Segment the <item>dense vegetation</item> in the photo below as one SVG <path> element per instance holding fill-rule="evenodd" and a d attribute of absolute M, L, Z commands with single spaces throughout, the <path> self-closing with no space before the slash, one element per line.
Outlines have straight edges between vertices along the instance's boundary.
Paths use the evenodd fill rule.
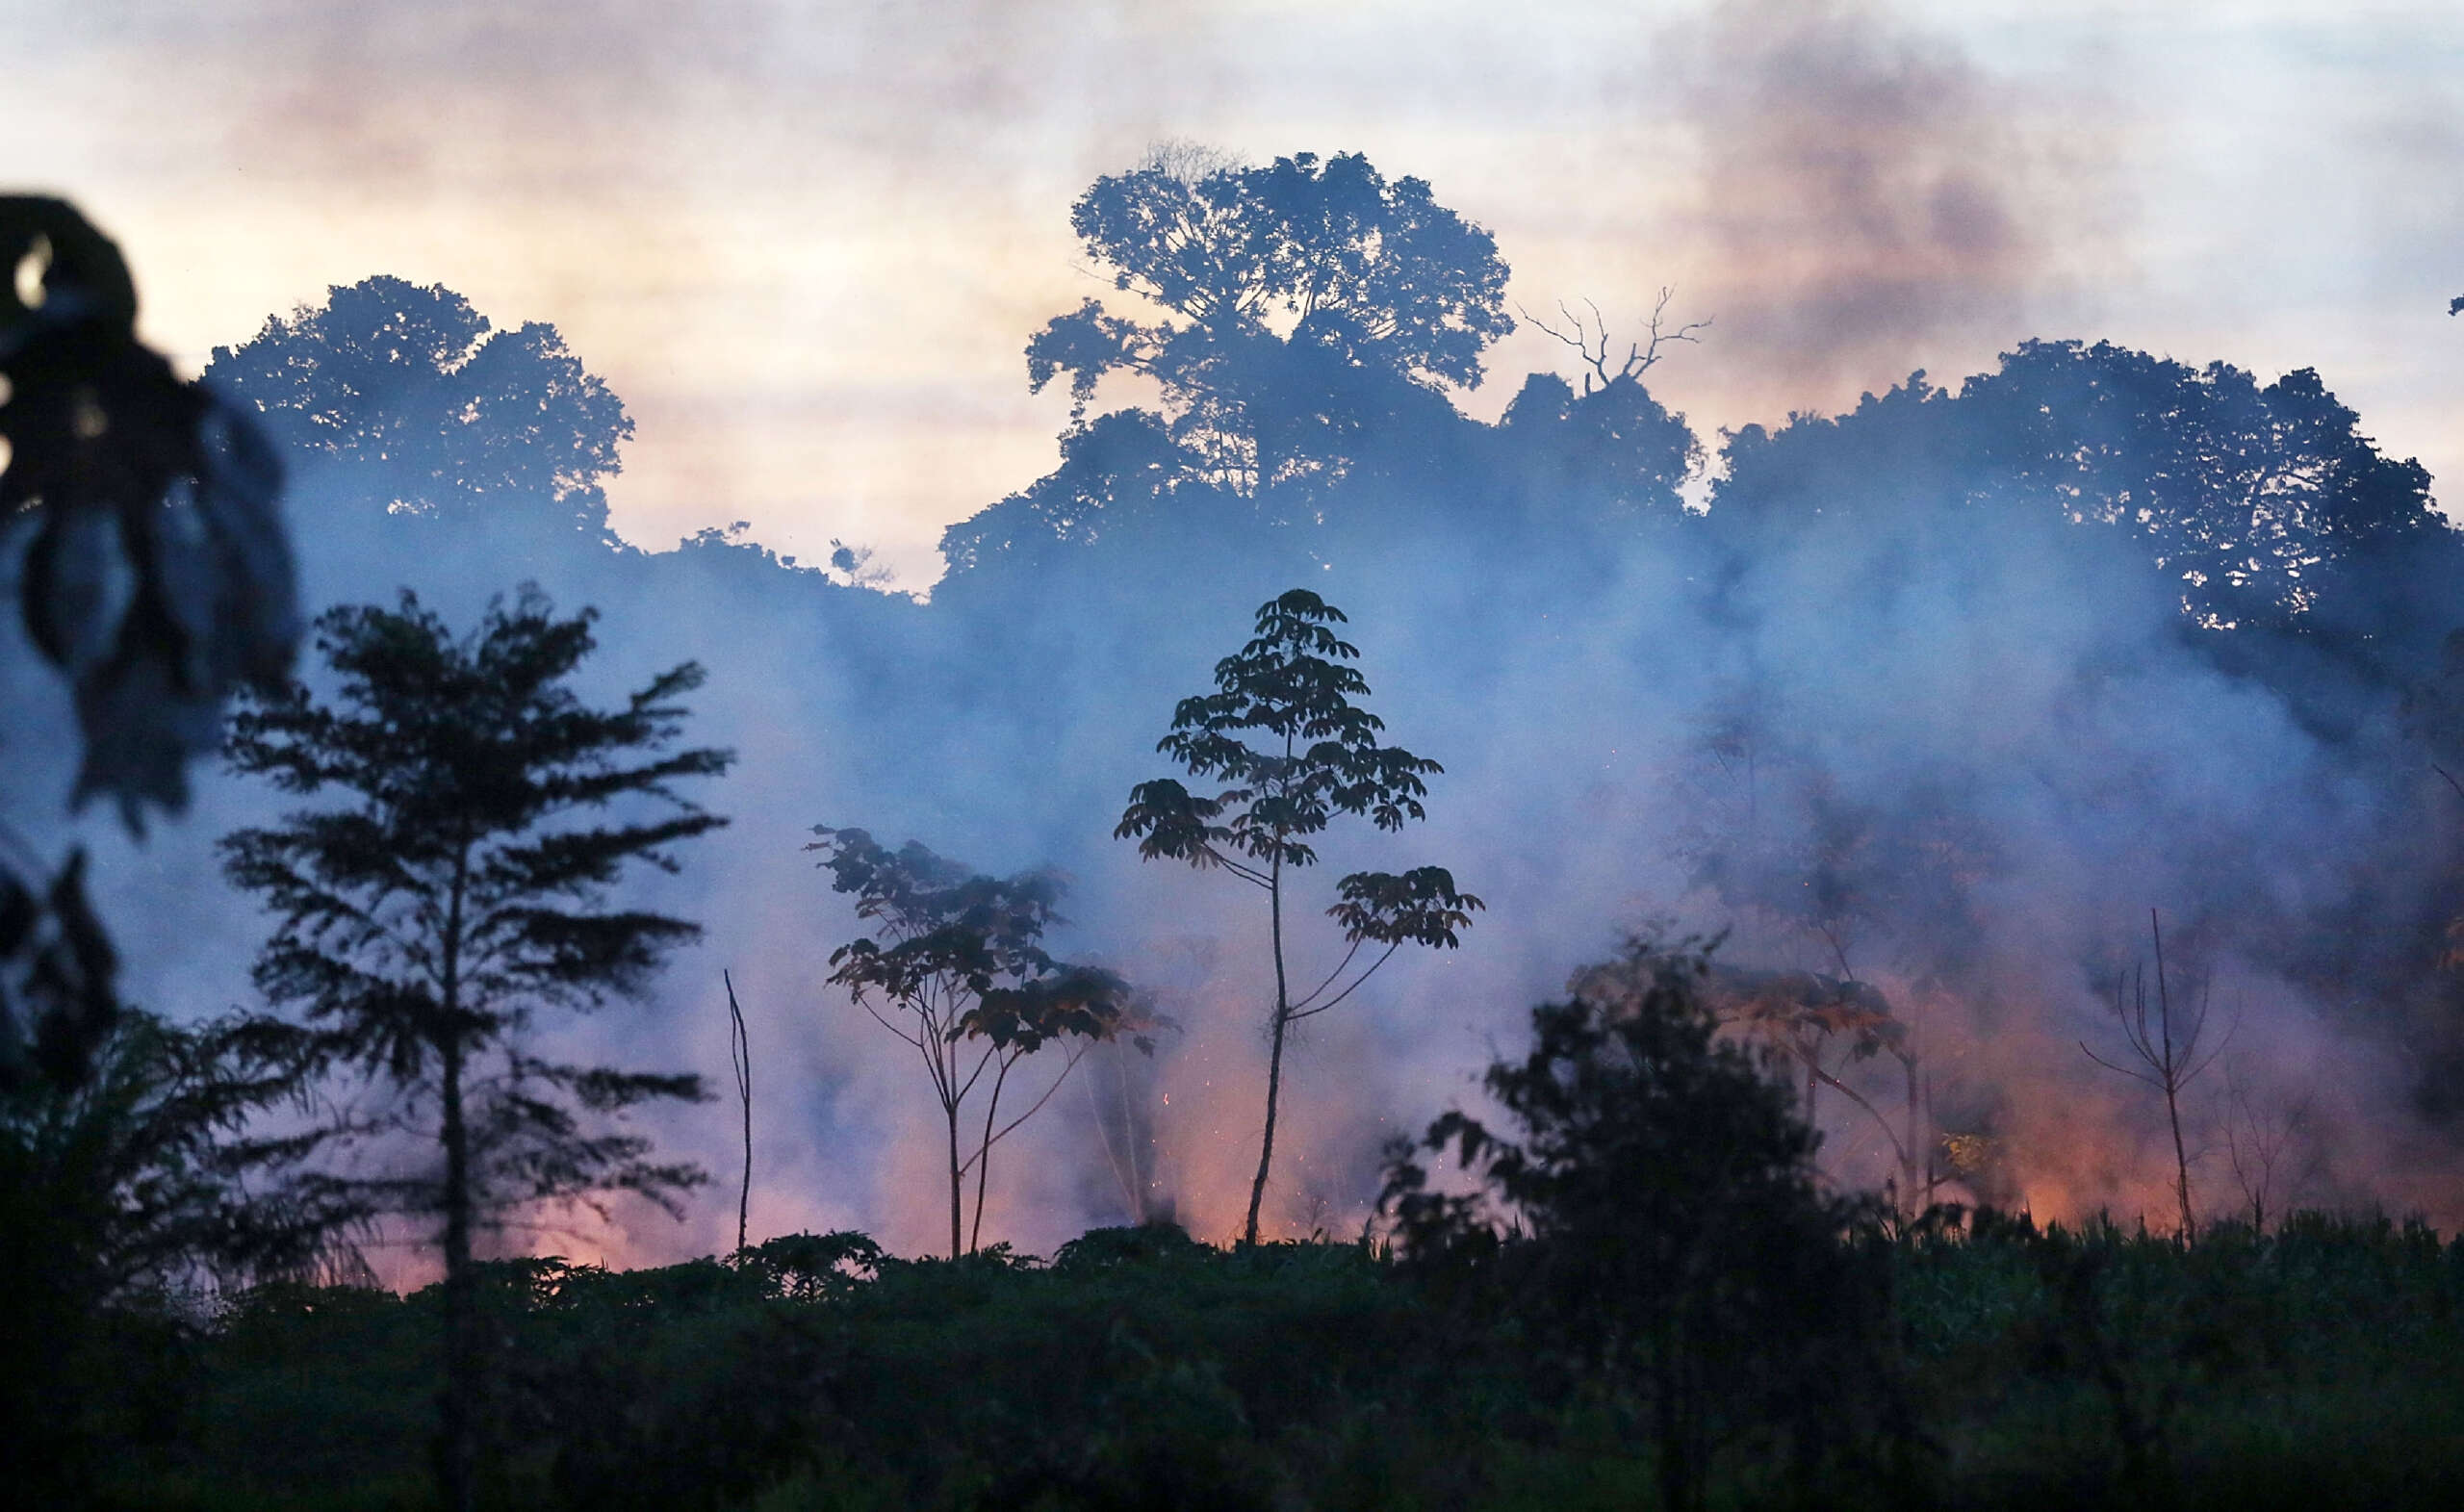
<path fill-rule="evenodd" d="M 1093 1231 L 1044 1266 L 995 1252 L 957 1261 L 891 1261 L 849 1239 L 775 1241 L 732 1266 L 708 1261 L 623 1274 L 548 1260 L 485 1267 L 485 1303 L 506 1370 L 492 1404 L 496 1505 L 578 1508 L 1219 1507 L 1650 1506 L 1658 1467 L 1629 1423 L 1631 1402 L 1574 1383 L 1532 1346 L 1518 1314 L 1485 1312 L 1405 1275 L 1379 1250 L 1331 1242 L 1215 1250 L 1156 1229 Z M 2264 1237 L 2223 1226 L 2186 1251 L 2166 1238 L 2099 1225 L 2072 1233 L 1979 1214 L 1970 1223 L 1861 1237 L 1891 1273 L 1886 1373 L 1836 1382 L 1812 1442 L 1765 1433 L 1726 1446 L 1708 1470 L 1708 1505 L 2448 1507 L 2464 1492 L 2464 1454 L 2452 1428 L 2464 1400 L 2464 1244 L 2385 1221 L 2299 1217 Z M 426 1507 L 441 1295 L 277 1286 L 234 1299 L 208 1332 L 131 1331 L 112 1343 L 142 1367 L 118 1366 L 109 1501 L 127 1508 Z M 183 1390 L 136 1393 L 170 1370 Z"/>

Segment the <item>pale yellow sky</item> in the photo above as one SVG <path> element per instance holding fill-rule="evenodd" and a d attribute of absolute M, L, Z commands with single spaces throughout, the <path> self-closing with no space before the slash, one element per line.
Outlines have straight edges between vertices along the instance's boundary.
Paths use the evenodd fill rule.
<path fill-rule="evenodd" d="M 2169 4 L 2151 20 L 2130 5 L 1764 0 L 1502 8 L 1467 4 L 653 3 L 574 5 L 0 0 L 12 82 L 0 100 L 0 182 L 69 192 L 123 243 L 141 279 L 149 335 L 191 363 L 331 285 L 380 271 L 455 287 L 499 323 L 549 320 L 627 401 L 640 426 L 611 493 L 618 529 L 647 547 L 740 518 L 780 550 L 818 557 L 834 536 L 873 543 L 916 586 L 937 574 L 937 532 L 1047 468 L 1066 399 L 1027 395 L 1020 348 L 1040 321 L 1096 291 L 1066 233 L 1070 199 L 1162 137 L 1192 137 L 1249 157 L 1357 149 L 1495 231 L 1525 306 L 1588 296 L 1631 327 L 1665 282 L 1684 314 L 1717 316 L 1709 342 L 1660 368 L 1654 386 L 1706 430 L 1844 402 L 1918 366 L 1950 379 L 2026 335 L 2102 337 L 2263 372 L 2314 365 L 2392 451 L 2464 469 L 2464 324 L 2442 314 L 2464 276 L 2464 20 L 2448 5 Z M 1503 343 L 1469 410 L 1494 415 L 1525 372 L 1564 355 L 1528 331 Z"/>

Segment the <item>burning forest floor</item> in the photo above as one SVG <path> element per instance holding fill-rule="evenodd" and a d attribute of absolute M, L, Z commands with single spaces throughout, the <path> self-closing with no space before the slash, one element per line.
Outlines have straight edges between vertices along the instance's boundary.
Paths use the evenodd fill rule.
<path fill-rule="evenodd" d="M 1663 1334 L 1654 1363 L 1626 1373 L 1549 1343 L 1527 1294 L 1406 1264 L 1380 1245 L 1321 1243 L 1214 1249 L 1168 1228 L 1094 1230 L 1045 1263 L 999 1249 L 957 1262 L 892 1260 L 857 1235 L 778 1239 L 735 1257 L 623 1273 L 546 1260 L 496 1263 L 485 1277 L 492 1364 L 482 1505 L 581 1508 L 1612 1507 L 1666 1505 L 1656 1447 L 1681 1437 L 1706 1452 L 1687 1499 L 1702 1506 L 2178 1507 L 2454 1507 L 2464 1490 L 2464 1244 L 2419 1226 L 2304 1214 L 2263 1235 L 2220 1225 L 2191 1243 L 2101 1224 L 2071 1232 L 1984 1213 L 1916 1225 L 1872 1224 L 1836 1242 L 1868 1264 L 1867 1318 L 1732 1359 Z M 417 1294 L 277 1285 L 236 1297 L 203 1326 L 127 1320 L 93 1356 L 116 1388 L 90 1397 L 106 1505 L 131 1508 L 419 1508 L 434 1505 L 428 1460 L 439 1374 L 436 1288 Z"/>

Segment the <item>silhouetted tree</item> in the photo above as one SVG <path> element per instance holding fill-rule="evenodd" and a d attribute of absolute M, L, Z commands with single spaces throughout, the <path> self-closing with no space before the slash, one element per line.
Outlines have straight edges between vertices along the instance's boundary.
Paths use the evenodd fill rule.
<path fill-rule="evenodd" d="M 858 918 L 878 923 L 884 939 L 862 936 L 833 951 L 831 984 L 847 987 L 857 1004 L 920 1054 L 946 1124 L 951 1257 L 974 1250 L 979 1241 L 992 1147 L 1043 1108 L 1091 1044 L 1142 1027 L 1130 1018 L 1127 987 L 1109 970 L 1056 961 L 1040 945 L 1044 929 L 1056 922 L 1063 882 L 1047 870 L 1002 879 L 975 873 L 912 840 L 891 853 L 862 830 L 817 826 L 811 849 L 822 853 L 835 891 L 856 895 Z M 1053 1041 L 1072 1040 L 1063 1068 L 1027 1110 L 1001 1123 L 998 1111 L 1008 1077 L 1020 1061 Z M 962 1158 L 961 1111 L 989 1071 L 984 1117 L 972 1153 Z M 963 1224 L 963 1183 L 970 1169 L 977 1179 L 972 1225 Z"/>
<path fill-rule="evenodd" d="M 1484 348 L 1513 328 L 1502 303 L 1507 272 L 1488 233 L 1436 203 L 1424 180 L 1387 180 L 1360 154 L 1298 154 L 1254 168 L 1184 147 L 1157 152 L 1130 172 L 1099 178 L 1072 208 L 1071 228 L 1118 291 L 1138 295 L 1166 316 L 1151 322 L 1109 312 L 1095 299 L 1050 322 L 1027 346 L 1031 382 L 1038 391 L 1065 372 L 1081 410 L 1108 372 L 1136 372 L 1163 387 L 1171 432 L 1202 477 L 1245 494 L 1332 456 L 1377 375 L 1425 389 L 1477 385 Z"/>
<path fill-rule="evenodd" d="M 639 996 L 666 953 L 700 934 L 687 921 L 609 904 L 609 891 L 633 862 L 674 870 L 673 846 L 724 824 L 679 794 L 680 780 L 722 775 L 732 755 L 713 749 L 671 750 L 686 711 L 673 701 L 704 680 L 690 662 L 660 675 L 613 709 L 586 705 L 567 682 L 593 645 L 590 611 L 560 619 L 534 588 L 493 607 L 474 632 L 458 638 L 406 590 L 398 608 L 341 606 L 317 620 L 317 649 L 341 684 L 331 701 L 295 684 L 250 700 L 233 721 L 229 762 L 302 798 L 342 798 L 222 840 L 226 875 L 272 910 L 277 927 L 256 961 L 253 979 L 271 1001 L 302 1010 L 325 1058 L 398 1094 L 393 1113 L 352 1131 L 433 1139 L 443 1168 L 359 1179 L 355 1191 L 375 1209 L 443 1219 L 448 1371 L 441 1463 L 449 1506 L 470 1504 L 479 1346 L 473 1330 L 473 1234 L 517 1206 L 629 1191 L 673 1210 L 672 1193 L 706 1179 L 694 1166 L 651 1163 L 646 1139 L 584 1126 L 651 1099 L 702 1097 L 699 1078 L 557 1064 L 529 1053 L 524 1042 L 541 1010 L 590 1011 L 613 995 Z"/>
<path fill-rule="evenodd" d="M 446 518 L 502 512 L 566 522 L 591 541 L 609 540 L 604 480 L 620 471 L 619 446 L 634 429 L 619 398 L 574 356 L 553 327 L 538 321 L 498 331 L 459 293 L 379 276 L 330 289 L 326 304 L 271 320 L 247 343 L 215 349 L 205 376 L 257 412 L 277 442 L 298 454 L 346 466 L 350 491 L 377 511 Z"/>
<path fill-rule="evenodd" d="M 2430 503 L 2428 474 L 2417 462 L 2384 457 L 2311 369 L 2297 370 L 2268 385 L 2225 363 L 2200 369 L 2111 345 L 2029 341 L 1954 392 L 1930 385 L 1922 373 L 1841 418 L 1800 416 L 1777 432 L 1745 426 L 1728 448 L 1729 473 L 1713 494 L 1712 520 L 1740 541 L 1798 530 L 1816 515 L 1880 525 L 1913 508 L 1965 510 L 1983 522 L 2012 508 L 2134 533 L 2192 622 L 2214 628 L 2351 620 L 2363 634 L 2382 627 L 2347 601 L 2369 597 L 2385 563 L 2454 537 Z"/>
<path fill-rule="evenodd" d="M 1649 986 L 1613 1006 L 1583 997 L 1532 1010 L 1533 1046 L 1522 1060 L 1492 1064 L 1482 1084 L 1512 1123 L 1501 1132 L 1459 1111 L 1441 1115 L 1419 1140 L 1394 1144 L 1382 1201 L 1406 1266 L 1476 1286 L 1485 1276 L 1500 1303 L 1521 1311 L 1551 1356 L 1640 1395 L 1664 1506 L 1699 1507 L 1709 1458 L 1726 1436 L 1780 1416 L 1802 1433 L 1842 1430 L 1859 1398 L 1860 1331 L 1880 1299 L 1863 1290 L 1887 1281 L 1842 1235 L 1864 1210 L 1822 1192 L 1812 1162 L 1820 1137 L 1794 1114 L 1786 1088 L 1719 1032 L 1702 998 L 1705 959 L 1635 945 L 1617 975 Z M 1434 1192 L 1417 1155 L 1449 1152 L 1479 1184 L 1472 1192 Z"/>
<path fill-rule="evenodd" d="M 945 529 L 939 548 L 953 575 L 1005 564 L 1031 568 L 1042 565 L 1055 547 L 1081 547 L 1152 527 L 1170 500 L 1184 489 L 1202 494 L 1209 491 L 1186 477 L 1183 455 L 1160 416 L 1134 408 L 1078 421 L 1060 438 L 1061 466 L 1023 490 Z"/>
<path fill-rule="evenodd" d="M 2238 1056 L 2225 1062 L 2221 1114 L 2228 1166 L 2246 1204 L 2252 1234 L 2264 1234 L 2272 1210 L 2280 1216 L 2296 1202 L 2304 1178 L 2316 1174 L 2319 1154 L 2314 1141 L 2315 1106 L 2309 1091 L 2288 1098 L 2255 1083 Z"/>
<path fill-rule="evenodd" d="M 1272 1155 L 1283 1053 L 1290 1025 L 1339 1006 L 1405 942 L 1451 949 L 1481 900 L 1457 891 L 1449 870 L 1429 865 L 1400 874 L 1358 872 L 1337 883 L 1338 902 L 1326 910 L 1342 927 L 1348 950 L 1322 982 L 1305 993 L 1292 991 L 1285 942 L 1286 871 L 1316 864 L 1313 839 L 1340 814 L 1367 815 L 1381 830 L 1399 831 L 1406 819 L 1424 819 L 1424 777 L 1443 771 L 1439 764 L 1376 741 L 1384 721 L 1351 702 L 1371 690 L 1351 662 L 1360 653 L 1329 628 L 1347 618 L 1314 593 L 1296 588 L 1259 607 L 1253 640 L 1216 667 L 1216 693 L 1183 699 L 1158 750 L 1171 756 L 1194 777 L 1227 783 L 1212 797 L 1197 796 L 1174 779 L 1139 783 L 1114 835 L 1139 839 L 1141 858 L 1179 859 L 1200 869 L 1219 867 L 1267 894 L 1275 988 L 1269 1027 L 1270 1064 L 1261 1155 L 1245 1220 L 1244 1243 L 1254 1243 Z M 1346 979 L 1362 946 L 1384 947 L 1361 970 Z M 1242 738 L 1263 736 L 1263 749 Z"/>
<path fill-rule="evenodd" d="M 1679 487 L 1702 470 L 1703 449 L 1682 416 L 1669 410 L 1631 373 L 1594 388 L 1588 378 L 1580 395 L 1556 373 L 1532 373 L 1511 402 L 1496 428 L 1502 486 L 1525 500 L 1525 511 L 1533 525 L 1557 534 L 1583 521 L 1681 520 Z"/>

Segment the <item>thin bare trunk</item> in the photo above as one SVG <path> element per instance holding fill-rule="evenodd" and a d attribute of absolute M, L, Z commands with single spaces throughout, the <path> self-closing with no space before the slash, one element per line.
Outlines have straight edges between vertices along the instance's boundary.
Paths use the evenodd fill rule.
<path fill-rule="evenodd" d="M 1903 1199 L 1912 1215 L 1921 1215 L 1930 1204 L 1933 1189 L 1929 1166 L 1933 1133 L 1924 1120 L 1921 1099 L 1922 1081 L 1919 1074 L 1922 998 L 1919 994 L 1911 1005 L 1907 1033 L 1902 1043 L 1900 1056 L 1906 1076 L 1905 1115 L 1906 1138 L 1902 1147 L 1903 1180 L 1906 1190 Z"/>
<path fill-rule="evenodd" d="M 470 1512 L 475 1500 L 475 1407 L 477 1374 L 472 1241 L 473 1194 L 463 1081 L 465 1038 L 459 1000 L 459 962 L 468 849 L 457 858 L 449 897 L 443 954 L 442 1018 L 437 1043 L 440 1054 L 441 1141 L 446 1165 L 443 1193 L 445 1283 L 446 1378 L 441 1407 L 440 1472 L 449 1512 Z"/>
<path fill-rule="evenodd" d="M 753 1158 L 751 1067 L 748 1031 L 728 972 L 723 969 L 723 983 L 726 987 L 732 1019 L 732 1054 L 742 1109 L 743 1170 L 739 1200 L 738 1252 L 747 1248 L 750 1182 Z"/>
<path fill-rule="evenodd" d="M 1260 1210 L 1270 1168 L 1279 1098 L 1280 1065 L 1289 1021 L 1288 983 L 1282 937 L 1280 902 L 1281 836 L 1278 832 L 1270 881 L 1271 940 L 1276 978 L 1276 997 L 1271 1028 L 1269 1087 L 1260 1162 L 1254 1179 L 1245 1219 L 1243 1243 L 1253 1246 L 1258 1241 Z"/>
<path fill-rule="evenodd" d="M 2163 1086 L 2177 1162 L 2177 1191 L 2183 1241 L 2188 1244 L 2195 1236 L 2187 1168 L 2187 1159 L 2178 1108 L 2178 1091 L 2184 1080 L 2174 1057 L 2168 987 L 2162 948 L 2161 928 L 2156 911 L 2151 909 L 2150 914 L 2159 987 L 2160 1025 L 2164 1066 Z"/>
<path fill-rule="evenodd" d="M 442 1059 L 442 1142 L 446 1159 L 444 1252 L 445 1268 L 446 1382 L 442 1403 L 442 1473 L 447 1505 L 456 1512 L 469 1512 L 474 1497 L 473 1397 L 475 1394 L 474 1318 L 468 1135 L 463 1100 L 461 1045 L 457 1037 L 447 1039 Z"/>
<path fill-rule="evenodd" d="M 1004 1059 L 999 1067 L 989 1095 L 986 1116 L 985 1133 L 976 1158 L 978 1180 L 974 1216 L 968 1238 L 968 1252 L 973 1253 L 979 1245 L 988 1177 L 989 1152 L 995 1138 L 994 1131 L 999 1099 L 1007 1072 L 1015 1062 L 1013 1057 Z"/>
<path fill-rule="evenodd" d="M 1905 1117 L 1907 1136 L 1902 1151 L 1903 1202 L 1911 1214 L 1921 1214 L 1930 1200 L 1930 1184 L 1920 1186 L 1918 1155 L 1924 1133 L 1921 1127 L 1920 1086 L 1916 1056 L 1912 1052 L 1902 1061 L 1907 1079 Z"/>
<path fill-rule="evenodd" d="M 954 1260 L 962 1256 L 962 1169 L 959 1158 L 958 1102 L 950 1101 L 944 1103 L 948 1155 L 950 1253 Z"/>

